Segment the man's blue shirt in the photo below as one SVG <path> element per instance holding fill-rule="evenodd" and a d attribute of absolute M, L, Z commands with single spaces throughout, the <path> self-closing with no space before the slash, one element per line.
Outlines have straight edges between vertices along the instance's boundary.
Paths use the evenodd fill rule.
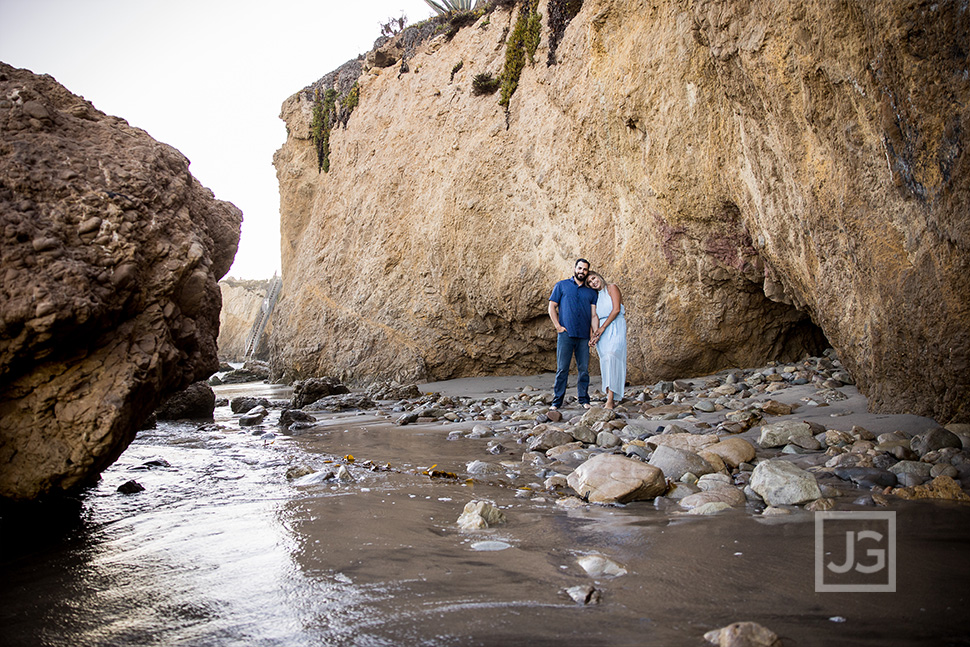
<path fill-rule="evenodd" d="M 591 325 L 591 305 L 595 304 L 598 296 L 596 291 L 589 287 L 577 285 L 574 279 L 570 278 L 558 282 L 555 286 L 549 300 L 559 304 L 559 320 L 561 325 L 566 328 L 567 336 L 588 339 Z"/>

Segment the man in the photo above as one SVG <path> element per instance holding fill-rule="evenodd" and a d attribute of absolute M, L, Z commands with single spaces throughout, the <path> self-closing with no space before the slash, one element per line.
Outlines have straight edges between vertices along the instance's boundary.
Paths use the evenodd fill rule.
<path fill-rule="evenodd" d="M 552 409 L 557 409 L 563 406 L 570 365 L 575 354 L 578 373 L 578 400 L 584 407 L 589 408 L 588 386 L 589 340 L 591 333 L 591 306 L 597 302 L 597 292 L 585 285 L 590 266 L 588 260 L 580 258 L 575 262 L 573 278 L 558 281 L 549 299 L 548 313 L 558 333 L 557 342 L 557 368 Z"/>

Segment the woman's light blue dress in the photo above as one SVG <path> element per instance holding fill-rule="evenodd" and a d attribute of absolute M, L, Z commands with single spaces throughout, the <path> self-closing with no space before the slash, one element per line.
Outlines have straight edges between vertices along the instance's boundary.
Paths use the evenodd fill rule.
<path fill-rule="evenodd" d="M 608 387 L 615 395 L 616 401 L 623 398 L 626 376 L 627 352 L 627 325 L 625 319 L 625 306 L 621 304 L 618 315 L 603 332 L 595 347 L 599 356 L 602 381 L 602 390 L 605 394 Z M 599 318 L 599 325 L 603 324 L 609 316 L 613 308 L 612 298 L 605 287 L 597 293 L 596 313 Z"/>

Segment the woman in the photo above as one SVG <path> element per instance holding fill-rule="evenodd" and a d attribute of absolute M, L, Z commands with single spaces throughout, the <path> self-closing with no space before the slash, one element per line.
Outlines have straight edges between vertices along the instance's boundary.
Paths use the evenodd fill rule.
<path fill-rule="evenodd" d="M 625 385 L 627 349 L 625 311 L 620 290 L 616 284 L 608 284 L 602 276 L 595 272 L 590 272 L 586 281 L 587 285 L 598 292 L 597 302 L 592 307 L 592 325 L 590 345 L 596 347 L 600 362 L 603 391 L 607 394 L 606 408 L 613 409 L 616 401 L 622 400 Z"/>

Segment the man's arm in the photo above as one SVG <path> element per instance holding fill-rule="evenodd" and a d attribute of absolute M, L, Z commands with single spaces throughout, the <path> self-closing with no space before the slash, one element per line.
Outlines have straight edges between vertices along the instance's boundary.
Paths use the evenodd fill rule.
<path fill-rule="evenodd" d="M 559 312 L 559 304 L 551 300 L 549 301 L 548 312 L 550 317 L 558 334 L 566 331 L 566 328 L 561 325 L 558 314 Z"/>

